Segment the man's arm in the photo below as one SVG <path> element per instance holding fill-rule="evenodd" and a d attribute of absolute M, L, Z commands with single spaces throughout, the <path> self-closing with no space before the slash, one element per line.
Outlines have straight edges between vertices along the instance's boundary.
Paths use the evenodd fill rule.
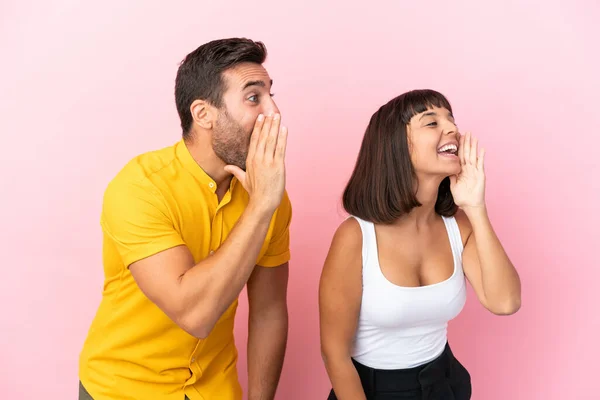
<path fill-rule="evenodd" d="M 248 358 L 248 400 L 270 400 L 274 399 L 282 368 L 285 354 L 288 330 L 287 292 L 288 276 L 288 263 L 276 267 L 268 268 L 256 266 L 248 282 L 247 290 L 249 305 L 248 338 L 247 354 Z"/>
<path fill-rule="evenodd" d="M 213 255 L 195 264 L 192 255 L 185 246 L 177 246 L 132 263 L 129 268 L 138 285 L 148 298 L 152 301 L 183 329 L 194 336 L 201 338 L 206 338 L 220 317 L 239 295 L 253 270 L 268 230 L 271 219 L 283 196 L 285 181 L 284 159 L 287 137 L 287 130 L 279 126 L 279 116 L 263 118 L 261 116 L 257 120 L 252 136 L 248 155 L 246 173 L 237 167 L 229 166 L 225 169 L 234 174 L 249 194 L 249 204 L 228 237 Z"/>
<path fill-rule="evenodd" d="M 186 246 L 177 246 L 131 264 L 130 270 L 138 285 L 145 295 L 160 308 L 183 329 L 195 337 L 204 338 L 210 333 L 215 323 L 237 297 L 243 288 L 254 266 L 267 231 L 270 221 L 269 214 L 247 209 L 238 222 L 227 239 L 213 255 L 194 265 L 193 257 Z"/>

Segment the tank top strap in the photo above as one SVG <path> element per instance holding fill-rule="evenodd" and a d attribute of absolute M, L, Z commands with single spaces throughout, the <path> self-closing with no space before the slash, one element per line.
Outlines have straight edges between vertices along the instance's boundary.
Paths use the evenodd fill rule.
<path fill-rule="evenodd" d="M 377 243 L 374 224 L 371 222 L 363 220 L 355 216 L 350 216 L 353 218 L 359 223 L 362 234 L 362 265 L 363 285 L 368 281 L 375 271 L 373 271 L 373 259 L 375 256 L 375 265 L 378 265 L 378 258 Z"/>
<path fill-rule="evenodd" d="M 449 238 L 453 254 L 455 258 L 462 259 L 463 245 L 459 227 L 457 222 L 454 216 L 450 217 L 446 217 L 442 216 L 444 221 Z"/>

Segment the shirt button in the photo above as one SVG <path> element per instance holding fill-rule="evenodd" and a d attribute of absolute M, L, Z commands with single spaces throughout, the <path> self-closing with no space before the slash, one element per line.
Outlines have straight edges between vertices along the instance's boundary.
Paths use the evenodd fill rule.
<path fill-rule="evenodd" d="M 196 360 L 194 356 L 191 360 L 191 361 L 193 364 Z"/>
<path fill-rule="evenodd" d="M 215 253 L 214 252 L 212 249 L 210 252 L 211 255 Z"/>
<path fill-rule="evenodd" d="M 210 188 L 213 188 L 215 186 L 213 182 L 210 182 L 209 185 Z"/>

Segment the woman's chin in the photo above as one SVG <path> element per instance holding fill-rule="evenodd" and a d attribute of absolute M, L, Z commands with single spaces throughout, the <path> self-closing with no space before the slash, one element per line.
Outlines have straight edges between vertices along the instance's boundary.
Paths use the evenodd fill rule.
<path fill-rule="evenodd" d="M 447 167 L 442 169 L 442 171 L 440 171 L 440 175 L 444 178 L 452 176 L 457 175 L 461 172 L 461 168 L 459 164 L 458 166 L 457 166 L 450 168 Z"/>
<path fill-rule="evenodd" d="M 460 163 L 451 163 L 453 164 L 446 163 L 442 163 L 446 165 L 436 165 L 437 168 L 433 169 L 429 168 L 430 169 L 424 169 L 420 171 L 416 169 L 417 175 L 432 176 L 438 176 L 443 179 L 450 176 L 457 175 L 461 172 L 462 169 Z"/>
<path fill-rule="evenodd" d="M 458 175 L 461 171 L 462 169 L 460 165 L 456 166 L 458 167 L 453 168 L 451 172 L 450 171 L 449 175 Z"/>

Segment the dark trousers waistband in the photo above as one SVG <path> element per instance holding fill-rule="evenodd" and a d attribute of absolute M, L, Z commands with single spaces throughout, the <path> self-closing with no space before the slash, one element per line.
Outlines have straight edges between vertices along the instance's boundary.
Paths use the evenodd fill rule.
<path fill-rule="evenodd" d="M 354 360 L 353 362 L 362 380 L 370 386 L 375 386 L 376 390 L 391 391 L 402 391 L 419 389 L 425 386 L 432 385 L 447 378 L 453 365 L 456 360 L 448 344 L 447 344 L 442 354 L 432 361 L 423 365 L 408 369 L 388 370 L 375 369 L 363 365 Z"/>
<path fill-rule="evenodd" d="M 470 374 L 454 356 L 447 343 L 444 350 L 435 360 L 420 366 L 408 369 L 386 370 L 371 368 L 361 364 L 354 359 L 353 362 L 360 378 L 363 388 L 368 400 L 377 400 L 388 395 L 400 393 L 411 397 L 402 397 L 407 399 L 412 398 L 420 400 L 469 400 L 471 396 L 471 385 Z M 332 390 L 329 399 L 336 399 L 335 395 Z"/>

